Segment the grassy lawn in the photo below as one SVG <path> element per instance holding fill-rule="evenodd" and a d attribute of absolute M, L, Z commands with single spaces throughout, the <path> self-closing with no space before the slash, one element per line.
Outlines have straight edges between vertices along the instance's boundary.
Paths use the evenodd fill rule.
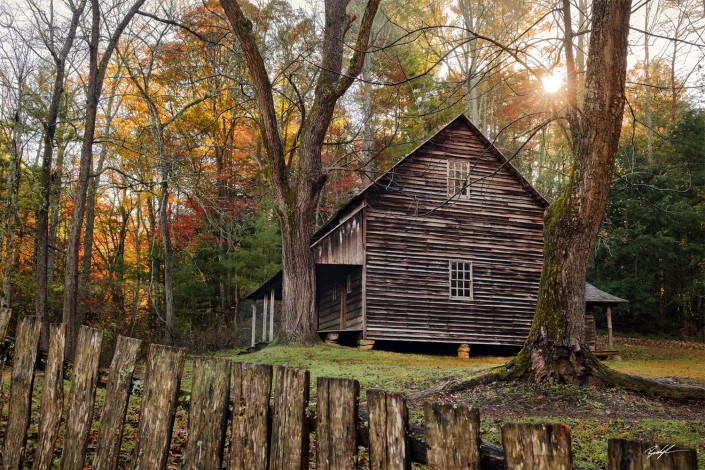
<path fill-rule="evenodd" d="M 465 392 L 436 398 L 440 400 L 471 404 L 481 410 L 483 440 L 500 444 L 502 424 L 509 421 L 544 422 L 561 422 L 571 426 L 576 468 L 597 469 L 606 467 L 607 440 L 614 437 L 651 440 L 662 443 L 686 445 L 698 449 L 699 469 L 705 470 L 705 404 L 659 400 L 611 389 L 596 389 L 565 385 L 493 384 Z M 505 363 L 508 357 L 478 356 L 465 360 L 450 356 L 407 354 L 379 351 L 365 351 L 339 346 L 322 345 L 314 347 L 269 347 L 252 354 L 236 355 L 237 351 L 222 351 L 217 354 L 230 357 L 234 360 L 306 368 L 311 372 L 312 394 L 315 398 L 316 377 L 323 376 L 354 378 L 360 381 L 362 389 L 376 388 L 410 393 L 431 387 L 449 378 L 470 376 L 481 369 Z M 656 377 L 675 377 L 679 382 L 705 385 L 705 344 L 631 338 L 617 338 L 616 343 L 621 359 L 608 361 L 611 367 L 625 372 Z M 410 419 L 418 423 L 422 422 L 422 402 L 410 400 Z"/>

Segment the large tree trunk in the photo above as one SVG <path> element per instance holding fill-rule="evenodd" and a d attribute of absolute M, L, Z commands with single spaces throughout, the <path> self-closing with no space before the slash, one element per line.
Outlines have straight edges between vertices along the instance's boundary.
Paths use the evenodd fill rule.
<path fill-rule="evenodd" d="M 535 316 L 526 344 L 515 363 L 537 380 L 562 381 L 590 381 L 592 357 L 585 345 L 584 321 L 585 317 L 584 289 L 588 260 L 605 211 L 622 123 L 628 34 L 631 0 L 596 0 L 593 4 L 593 21 L 587 67 L 585 97 L 581 114 L 574 108 L 570 117 L 574 162 L 569 182 L 561 197 L 551 205 L 546 214 L 544 260 Z"/>
<path fill-rule="evenodd" d="M 303 112 L 298 152 L 299 158 L 294 171 L 290 171 L 285 160 L 286 155 L 274 103 L 273 89 L 253 29 L 253 24 L 244 14 L 236 0 L 220 0 L 221 4 L 241 47 L 256 92 L 261 133 L 266 150 L 271 184 L 279 215 L 283 242 L 283 290 L 282 313 L 284 321 L 280 339 L 295 343 L 306 343 L 319 340 L 316 334 L 317 327 L 315 265 L 310 248 L 316 202 L 326 180 L 321 161 L 323 142 L 338 100 L 349 88 L 363 67 L 372 26 L 380 0 L 368 0 L 347 69 L 343 72 L 345 35 L 356 17 L 347 13 L 348 2 L 344 0 L 325 0 L 325 22 L 319 72 L 315 85 L 314 100 L 309 111 Z"/>
<path fill-rule="evenodd" d="M 317 198 L 312 198 L 308 204 L 304 203 L 287 213 L 281 213 L 288 208 L 280 208 L 279 215 L 282 228 L 282 254 L 283 292 L 290 293 L 284 300 L 282 309 L 283 315 L 283 334 L 280 334 L 280 340 L 287 340 L 292 343 L 305 344 L 314 343 L 319 340 L 317 329 L 316 291 L 315 262 L 313 254 L 310 248 L 310 238 L 313 228 L 311 223 L 300 223 L 304 221 L 313 221 L 314 219 Z M 298 293 L 308 293 L 302 296 Z"/>

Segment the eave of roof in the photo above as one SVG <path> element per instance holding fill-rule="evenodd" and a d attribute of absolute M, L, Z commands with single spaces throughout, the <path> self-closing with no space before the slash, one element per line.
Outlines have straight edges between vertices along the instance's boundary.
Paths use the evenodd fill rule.
<path fill-rule="evenodd" d="M 604 304 L 611 304 L 628 303 L 628 301 L 603 291 L 597 288 L 591 284 L 586 282 L 585 297 L 585 303 Z"/>

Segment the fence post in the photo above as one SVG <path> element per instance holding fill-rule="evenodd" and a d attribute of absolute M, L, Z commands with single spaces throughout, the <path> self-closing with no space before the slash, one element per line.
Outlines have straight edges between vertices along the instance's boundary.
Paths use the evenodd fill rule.
<path fill-rule="evenodd" d="M 309 386 L 310 382 L 309 371 L 279 366 L 277 372 L 276 388 L 274 396 L 274 402 L 270 448 L 270 470 L 295 469 L 308 469 L 308 448 L 309 444 L 308 421 L 306 414 L 309 398 Z"/>
<path fill-rule="evenodd" d="M 502 442 L 505 454 L 505 462 L 506 468 L 525 468 L 539 470 L 565 470 L 572 469 L 571 442 L 570 428 L 565 424 L 510 423 L 502 425 Z"/>
<path fill-rule="evenodd" d="M 185 355 L 185 349 L 155 344 L 151 344 L 149 349 L 144 393 L 142 399 L 140 416 L 135 450 L 136 454 L 133 470 L 160 470 L 166 467 L 168 453 L 170 445 L 181 376 L 183 372 Z"/>
<path fill-rule="evenodd" d="M 231 397 L 233 404 L 233 413 L 231 430 L 230 451 L 228 470 L 266 469 L 268 465 L 269 451 L 269 405 L 272 383 L 273 369 L 271 365 L 233 363 L 232 374 L 234 378 Z"/>
<path fill-rule="evenodd" d="M 406 399 L 404 394 L 396 394 L 378 390 L 367 390 L 367 402 L 369 414 L 370 470 L 391 470 L 400 469 L 405 470 L 411 468 L 409 443 L 407 434 L 408 414 Z"/>
<path fill-rule="evenodd" d="M 220 469 L 222 463 L 230 393 L 231 362 L 224 358 L 210 358 L 196 357 L 193 362 L 193 378 L 188 418 L 188 438 L 184 456 L 183 470 Z"/>
<path fill-rule="evenodd" d="M 358 399 L 360 387 L 358 381 L 336 378 L 326 378 L 320 377 L 317 382 L 317 399 L 316 414 L 317 418 L 316 431 L 316 446 L 317 468 L 346 469 L 355 469 L 357 465 L 357 433 L 356 424 L 358 417 Z"/>
<path fill-rule="evenodd" d="M 698 469 L 696 449 L 672 445 L 660 445 L 646 441 L 633 441 L 621 439 L 608 439 L 608 470 L 685 470 Z"/>
<path fill-rule="evenodd" d="M 124 422 L 132 386 L 132 379 L 137 358 L 141 344 L 141 340 L 119 336 L 111 363 L 105 394 L 104 406 L 100 418 L 96 452 L 92 466 L 93 470 L 113 470 L 117 468 L 119 453 L 123 431 Z"/>
<path fill-rule="evenodd" d="M 33 386 L 34 372 L 42 324 L 37 317 L 29 316 L 22 319 L 19 323 L 17 330 L 9 402 L 9 411 L 5 437 L 3 457 L 4 468 L 11 469 L 21 468 L 22 461 L 24 457 L 24 448 L 30 419 L 32 390 Z"/>
<path fill-rule="evenodd" d="M 71 388 L 70 388 L 66 422 L 64 444 L 61 461 L 61 470 L 82 470 L 87 446 L 87 438 L 92 424 L 98 368 L 98 364 L 102 340 L 102 331 L 84 326 L 79 331 L 76 346 L 76 353 L 72 373 Z"/>
<path fill-rule="evenodd" d="M 40 412 L 40 419 L 38 431 L 37 445 L 34 457 L 33 469 L 40 470 L 51 470 L 54 453 L 54 448 L 59 429 L 63 406 L 64 389 L 63 374 L 63 367 L 66 329 L 65 324 L 50 324 L 49 347 L 44 375 L 44 381 Z"/>
<path fill-rule="evenodd" d="M 439 403 L 433 403 L 427 401 L 424 406 L 424 413 L 426 428 L 427 468 L 440 470 L 453 468 L 476 469 L 480 467 L 481 458 L 480 451 L 481 442 L 480 433 L 480 415 L 478 409 L 463 405 L 454 405 Z"/>

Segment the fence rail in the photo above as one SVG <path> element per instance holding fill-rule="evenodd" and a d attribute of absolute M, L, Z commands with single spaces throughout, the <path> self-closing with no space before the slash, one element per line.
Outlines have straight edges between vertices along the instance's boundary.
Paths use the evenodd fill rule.
<path fill-rule="evenodd" d="M 570 428 L 562 424 L 506 423 L 502 428 L 503 453 L 480 442 L 480 412 L 467 406 L 425 402 L 425 440 L 412 435 L 405 395 L 378 390 L 366 390 L 367 415 L 359 413 L 360 387 L 358 381 L 338 378 L 318 378 L 314 417 L 309 407 L 309 371 L 279 366 L 276 371 L 269 365 L 235 363 L 223 358 L 196 357 L 194 363 L 186 442 L 182 469 L 352 469 L 364 467 L 376 470 L 410 469 L 413 460 L 432 469 L 514 468 L 533 469 L 572 469 Z M 54 324 L 49 331 L 50 342 L 44 377 L 38 429 L 32 469 L 49 469 L 60 461 L 61 469 L 82 469 L 86 464 L 88 435 L 94 418 L 94 405 L 102 332 L 83 326 L 80 331 L 67 404 L 63 411 L 63 354 L 66 329 Z M 131 464 L 134 469 L 166 469 L 186 351 L 152 343 L 148 351 L 145 382 Z M 10 389 L 8 418 L 1 457 L 3 470 L 24 468 L 35 364 L 42 325 L 31 316 L 18 321 Z M 116 469 L 140 341 L 119 336 L 110 369 L 91 467 L 98 470 Z M 657 445 L 649 442 L 612 439 L 608 440 L 608 469 L 697 469 L 695 449 Z M 5 337 L 10 311 L 0 311 L 0 344 Z M 60 458 L 55 457 L 62 413 L 65 425 Z"/>

